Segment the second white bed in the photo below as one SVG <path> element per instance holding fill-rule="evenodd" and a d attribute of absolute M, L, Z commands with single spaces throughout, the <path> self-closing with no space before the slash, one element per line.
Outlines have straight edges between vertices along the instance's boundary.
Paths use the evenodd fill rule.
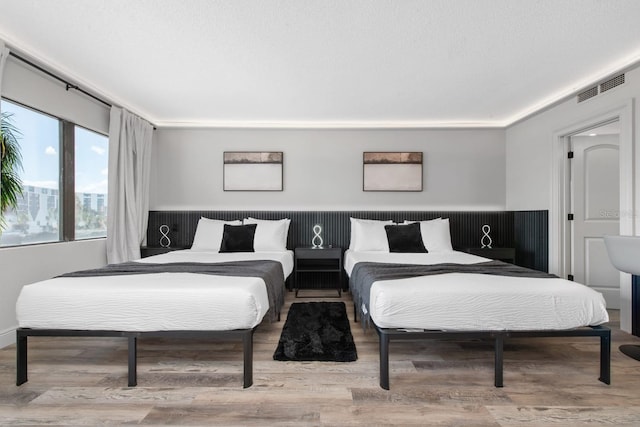
<path fill-rule="evenodd" d="M 461 273 L 453 273 L 404 279 L 377 281 L 371 286 L 369 314 L 376 325 L 382 328 L 394 328 L 454 331 L 513 330 L 560 330 L 604 324 L 609 320 L 604 299 L 601 294 L 581 284 L 557 278 L 530 278 Z M 357 262 L 373 262 L 428 265 L 446 263 L 473 264 L 490 260 L 458 251 L 420 254 L 408 253 L 358 252 L 348 250 L 345 254 L 345 269 L 349 277 Z"/>

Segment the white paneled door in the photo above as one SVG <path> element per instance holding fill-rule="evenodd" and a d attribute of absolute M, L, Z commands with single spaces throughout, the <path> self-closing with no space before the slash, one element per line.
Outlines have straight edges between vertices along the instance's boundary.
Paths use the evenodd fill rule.
<path fill-rule="evenodd" d="M 583 136 L 571 137 L 570 142 L 574 156 L 571 162 L 571 208 L 574 218 L 571 222 L 572 238 L 571 262 L 574 280 L 584 284 L 602 293 L 606 299 L 608 308 L 620 308 L 619 273 L 610 262 L 604 242 L 603 235 L 619 235 L 619 208 L 620 204 L 619 191 L 619 135 L 613 135 Z"/>

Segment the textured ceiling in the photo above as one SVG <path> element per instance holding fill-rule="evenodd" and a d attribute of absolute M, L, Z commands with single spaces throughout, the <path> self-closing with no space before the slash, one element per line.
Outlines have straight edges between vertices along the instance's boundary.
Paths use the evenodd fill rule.
<path fill-rule="evenodd" d="M 71 78 L 81 86 L 162 126 L 504 126 L 640 60 L 640 0 L 357 0 L 222 0 L 0 0 L 0 37 L 12 48 Z"/>

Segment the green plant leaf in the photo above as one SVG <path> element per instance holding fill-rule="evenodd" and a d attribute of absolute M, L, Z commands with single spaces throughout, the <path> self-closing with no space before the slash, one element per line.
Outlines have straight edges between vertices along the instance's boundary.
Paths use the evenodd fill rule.
<path fill-rule="evenodd" d="M 0 113 L 0 232 L 7 226 L 4 217 L 6 210 L 10 208 L 17 208 L 18 199 L 23 194 L 23 185 L 19 173 L 23 170 L 19 139 L 22 135 L 19 130 L 15 127 L 10 113 Z"/>

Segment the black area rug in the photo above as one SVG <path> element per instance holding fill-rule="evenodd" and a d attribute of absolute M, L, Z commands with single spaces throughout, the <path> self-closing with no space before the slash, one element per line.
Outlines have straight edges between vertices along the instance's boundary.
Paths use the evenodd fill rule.
<path fill-rule="evenodd" d="M 351 332 L 344 302 L 308 302 L 306 303 L 292 303 L 277 348 L 273 356 L 274 360 L 285 361 L 325 361 L 348 362 L 355 361 L 357 357 L 356 347 Z"/>

